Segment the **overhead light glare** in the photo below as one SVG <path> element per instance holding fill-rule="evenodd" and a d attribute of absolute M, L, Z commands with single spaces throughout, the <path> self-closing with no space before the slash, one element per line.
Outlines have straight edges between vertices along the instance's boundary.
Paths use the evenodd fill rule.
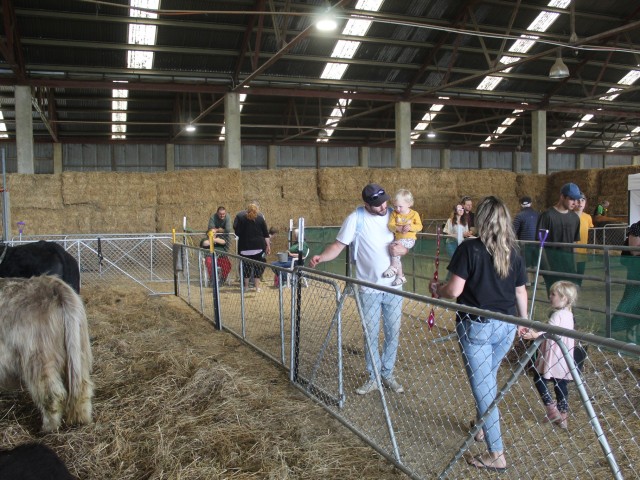
<path fill-rule="evenodd" d="M 190 123 L 185 127 L 185 131 L 188 132 L 194 132 L 196 131 L 196 127 L 192 124 Z"/>
<path fill-rule="evenodd" d="M 320 16 L 316 22 L 316 28 L 320 31 L 327 32 L 336 30 L 338 26 L 337 22 L 334 16 L 327 12 Z"/>

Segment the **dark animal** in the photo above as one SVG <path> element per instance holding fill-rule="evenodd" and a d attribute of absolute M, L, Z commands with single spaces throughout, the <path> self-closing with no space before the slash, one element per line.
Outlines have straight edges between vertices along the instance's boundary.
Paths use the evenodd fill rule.
<path fill-rule="evenodd" d="M 60 427 L 63 415 L 67 424 L 83 424 L 91 422 L 93 389 L 91 378 L 92 359 L 86 314 L 82 299 L 66 283 L 54 276 L 40 276 L 27 279 L 19 278 L 0 279 L 0 386 L 18 383 L 29 393 L 43 417 L 42 430 L 46 432 L 55 431 Z"/>
<path fill-rule="evenodd" d="M 72 476 L 65 465 L 55 452 L 45 445 L 36 443 L 24 444 L 9 450 L 4 450 L 0 451 L 0 478 L 8 480 L 76 480 L 76 477 Z"/>
<path fill-rule="evenodd" d="M 55 275 L 62 279 L 78 293 L 80 292 L 80 275 L 78 263 L 75 258 L 60 245 L 54 242 L 40 241 L 12 247 L 5 244 L 0 245 L 0 277 L 29 277 L 43 275 Z"/>

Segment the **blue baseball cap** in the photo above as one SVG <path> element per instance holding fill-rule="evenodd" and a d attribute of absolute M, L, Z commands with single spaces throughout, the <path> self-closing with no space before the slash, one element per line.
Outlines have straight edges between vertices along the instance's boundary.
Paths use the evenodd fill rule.
<path fill-rule="evenodd" d="M 573 200 L 580 200 L 582 194 L 579 188 L 576 184 L 572 183 L 567 183 L 562 187 L 560 192 L 563 196 L 568 197 Z"/>

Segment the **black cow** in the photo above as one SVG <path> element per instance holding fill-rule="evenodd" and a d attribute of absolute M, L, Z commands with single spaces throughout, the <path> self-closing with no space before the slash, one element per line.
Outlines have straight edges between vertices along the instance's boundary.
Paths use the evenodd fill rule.
<path fill-rule="evenodd" d="M 74 289 L 76 293 L 80 293 L 80 275 L 78 263 L 75 258 L 60 245 L 54 242 L 40 241 L 12 247 L 5 244 L 0 244 L 0 277 L 20 277 L 27 278 L 46 274 L 58 276 Z"/>
<path fill-rule="evenodd" d="M 36 443 L 30 444 L 23 444 L 11 450 L 0 451 L 0 478 L 10 480 L 76 480 L 76 477 L 72 476 L 65 465 L 55 452 L 45 445 Z"/>

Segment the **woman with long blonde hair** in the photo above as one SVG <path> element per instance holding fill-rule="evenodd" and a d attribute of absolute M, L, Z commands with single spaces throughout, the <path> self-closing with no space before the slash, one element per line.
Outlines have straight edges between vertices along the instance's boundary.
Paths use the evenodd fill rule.
<path fill-rule="evenodd" d="M 451 277 L 445 284 L 431 283 L 431 292 L 437 297 L 457 298 L 459 304 L 499 313 L 527 318 L 527 294 L 526 287 L 527 277 L 525 264 L 516 247 L 516 239 L 508 209 L 500 199 L 491 195 L 481 201 L 476 212 L 475 223 L 477 238 L 466 240 L 458 246 L 448 267 Z M 456 328 L 465 368 L 476 404 L 476 420 L 481 419 L 497 395 L 497 373 L 502 360 L 511 347 L 517 326 L 486 316 L 472 315 L 461 309 L 456 316 Z M 487 453 L 466 459 L 469 464 L 479 469 L 494 471 L 504 471 L 507 467 L 502 438 L 498 408 L 494 408 L 485 420 L 483 427 L 475 436 L 476 441 L 484 441 L 488 449 Z"/>

